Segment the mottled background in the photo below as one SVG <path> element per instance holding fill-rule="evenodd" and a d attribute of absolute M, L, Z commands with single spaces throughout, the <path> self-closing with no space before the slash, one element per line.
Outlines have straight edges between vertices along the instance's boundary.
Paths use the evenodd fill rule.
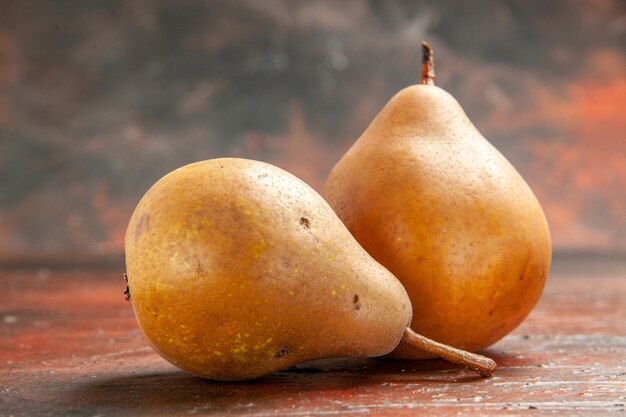
<path fill-rule="evenodd" d="M 192 161 L 225 156 L 247 157 L 270 162 L 289 170 L 319 189 L 332 166 L 364 129 L 385 102 L 401 87 L 417 82 L 421 41 L 426 38 L 436 50 L 438 84 L 456 96 L 481 132 L 510 159 L 534 189 L 547 213 L 557 251 L 601 251 L 626 254 L 626 1 L 584 1 L 232 1 L 182 2 L 126 1 L 41 1 L 3 1 L 0 7 L 0 263 L 32 259 L 122 259 L 124 230 L 133 208 L 150 185 L 170 170 Z"/>

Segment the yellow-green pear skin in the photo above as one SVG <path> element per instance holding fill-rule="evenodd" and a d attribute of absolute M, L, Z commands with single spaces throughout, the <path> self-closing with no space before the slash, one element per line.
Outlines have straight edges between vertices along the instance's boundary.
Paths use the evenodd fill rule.
<path fill-rule="evenodd" d="M 155 350 L 174 365 L 195 375 L 218 380 L 242 380 L 255 378 L 311 359 L 352 356 L 367 357 L 386 354 L 396 347 L 411 319 L 411 308 L 407 293 L 398 280 L 361 248 L 326 202 L 304 182 L 278 168 L 261 162 L 233 158 L 208 160 L 180 168 L 160 179 L 142 198 L 130 220 L 125 239 L 128 282 L 133 307 L 141 329 Z"/>
<path fill-rule="evenodd" d="M 415 85 L 404 89 L 393 97 L 333 169 L 321 193 L 361 245 L 378 261 L 392 272 L 405 286 L 413 305 L 412 329 L 434 340 L 471 351 L 478 351 L 491 345 L 509 333 L 525 319 L 540 297 L 549 271 L 551 259 L 551 238 L 543 211 L 533 192 L 512 165 L 476 130 L 455 98 L 435 85 Z M 422 358 L 424 353 L 402 343 L 391 355 L 402 358 Z"/>

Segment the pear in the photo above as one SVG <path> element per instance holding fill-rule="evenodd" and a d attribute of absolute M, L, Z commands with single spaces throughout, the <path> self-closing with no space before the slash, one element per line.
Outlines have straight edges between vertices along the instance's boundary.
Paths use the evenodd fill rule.
<path fill-rule="evenodd" d="M 410 328 L 429 338 L 469 351 L 478 351 L 491 345 L 509 333 L 524 320 L 540 297 L 548 274 L 551 260 L 551 239 L 546 219 L 537 198 L 517 171 L 474 127 L 457 101 L 444 90 L 434 85 L 434 67 L 431 48 L 425 42 L 421 83 L 401 90 L 388 102 L 361 136 L 333 168 L 321 193 L 360 244 L 403 283 L 411 299 L 414 313 Z M 402 343 L 392 356 L 403 358 L 418 358 L 428 355 Z"/>
<path fill-rule="evenodd" d="M 264 163 L 241 159 L 215 159 L 187 165 L 172 172 L 153 185 L 141 200 L 131 218 L 125 238 L 128 294 L 143 333 L 157 352 L 171 363 L 192 374 L 216 380 L 242 380 L 256 378 L 301 362 L 328 357 L 367 357 L 383 355 L 393 350 L 402 339 L 487 375 L 496 368 L 493 361 L 456 350 L 421 337 L 407 329 L 412 313 L 408 295 L 398 280 L 361 248 L 321 196 L 299 179 L 276 167 Z"/>

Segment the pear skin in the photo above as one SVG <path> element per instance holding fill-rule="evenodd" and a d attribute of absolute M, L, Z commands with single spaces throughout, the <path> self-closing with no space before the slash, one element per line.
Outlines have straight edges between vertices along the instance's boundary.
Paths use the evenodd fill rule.
<path fill-rule="evenodd" d="M 477 351 L 492 345 L 517 327 L 529 313 L 540 297 L 549 271 L 551 258 L 551 240 L 547 222 L 539 202 L 520 174 L 474 127 L 457 101 L 449 94 L 433 84 L 433 67 L 425 62 L 421 84 L 408 87 L 397 93 L 384 107 L 361 136 L 334 167 L 321 193 L 360 244 L 379 262 L 393 273 L 404 285 L 412 301 L 413 313 L 411 328 L 424 336 L 461 349 Z M 418 358 L 428 356 L 418 349 L 402 343 L 391 355 L 400 358 Z"/>
<path fill-rule="evenodd" d="M 216 159 L 184 166 L 163 177 L 142 198 L 130 220 L 125 239 L 128 286 L 133 307 L 143 333 L 156 351 L 173 364 L 195 375 L 218 380 L 241 380 L 254 378 L 309 360 L 330 357 L 369 357 L 387 354 L 398 344 L 411 320 L 411 306 L 405 289 L 393 275 L 375 261 L 361 248 L 325 201 L 309 186 L 285 171 L 264 163 L 240 159 Z"/>

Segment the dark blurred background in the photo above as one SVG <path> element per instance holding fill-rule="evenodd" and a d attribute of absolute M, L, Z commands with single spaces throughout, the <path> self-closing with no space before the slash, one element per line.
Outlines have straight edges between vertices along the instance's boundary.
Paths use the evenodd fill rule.
<path fill-rule="evenodd" d="M 125 229 L 133 209 L 147 188 L 167 172 L 192 161 L 228 156 L 260 159 L 287 169 L 319 189 L 329 171 L 395 91 L 418 81 L 420 43 L 426 38 L 435 49 L 437 84 L 456 96 L 480 131 L 520 170 L 542 202 L 550 224 L 556 252 L 626 253 L 626 2 L 619 0 L 573 1 L 257 1 L 24 1 L 4 1 L 0 7 L 0 264 L 59 259 L 71 262 L 87 259 L 120 261 Z"/>

